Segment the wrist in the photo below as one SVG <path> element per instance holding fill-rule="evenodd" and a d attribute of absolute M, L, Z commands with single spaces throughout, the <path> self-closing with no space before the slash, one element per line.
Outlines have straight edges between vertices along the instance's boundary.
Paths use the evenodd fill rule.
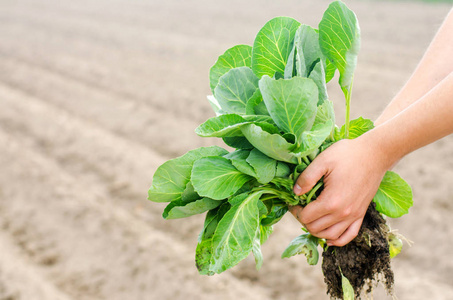
<path fill-rule="evenodd" d="M 377 165 L 379 165 L 384 171 L 392 169 L 401 158 L 405 155 L 404 148 L 399 145 L 398 141 L 393 141 L 391 132 L 387 132 L 388 128 L 385 126 L 378 126 L 364 134 L 357 139 L 369 150 L 370 155 Z"/>

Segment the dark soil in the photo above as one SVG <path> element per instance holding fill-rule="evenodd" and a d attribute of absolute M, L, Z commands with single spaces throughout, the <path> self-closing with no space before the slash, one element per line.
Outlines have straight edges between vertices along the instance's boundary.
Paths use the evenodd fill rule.
<path fill-rule="evenodd" d="M 382 216 L 376 210 L 373 201 L 368 208 L 361 228 L 357 237 L 347 245 L 342 247 L 329 247 L 323 254 L 323 260 L 322 267 L 327 288 L 327 293 L 334 299 L 343 299 L 341 270 L 343 274 L 350 282 L 354 289 L 355 297 L 359 300 L 361 292 L 365 285 L 367 286 L 366 292 L 370 293 L 380 280 L 391 295 L 394 281 L 393 271 L 391 271 L 389 250 L 387 238 L 388 232 L 388 228 Z"/>

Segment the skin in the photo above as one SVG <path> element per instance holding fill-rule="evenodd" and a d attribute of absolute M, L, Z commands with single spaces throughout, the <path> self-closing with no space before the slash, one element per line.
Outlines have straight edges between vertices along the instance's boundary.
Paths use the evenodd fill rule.
<path fill-rule="evenodd" d="M 357 236 L 367 208 L 372 200 L 386 171 L 392 168 L 402 157 L 415 150 L 453 133 L 453 55 L 453 9 L 447 17 L 410 79 L 375 122 L 376 128 L 353 140 L 342 140 L 336 143 L 320 154 L 299 177 L 293 190 L 298 196 L 311 190 L 322 177 L 326 186 L 320 196 L 304 208 L 295 205 L 291 210 L 294 216 L 315 236 L 326 239 L 328 245 L 344 246 Z"/>

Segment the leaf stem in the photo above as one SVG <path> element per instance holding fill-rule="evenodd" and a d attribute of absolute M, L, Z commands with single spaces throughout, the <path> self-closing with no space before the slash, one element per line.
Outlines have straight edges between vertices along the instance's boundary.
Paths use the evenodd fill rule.
<path fill-rule="evenodd" d="M 347 139 L 349 135 L 349 129 L 350 111 L 350 93 L 347 93 L 346 102 L 346 110 L 345 125 L 345 129 L 344 138 Z"/>
<path fill-rule="evenodd" d="M 345 96 L 346 102 L 346 108 L 345 125 L 345 129 L 344 138 L 347 139 L 349 135 L 349 131 L 350 115 L 350 105 L 352 90 L 353 82 L 353 78 L 352 76 L 351 83 L 348 87 L 343 88 L 342 86 L 342 90 Z"/>
<path fill-rule="evenodd" d="M 279 198 L 275 195 L 273 195 L 271 196 L 264 197 L 259 199 L 264 202 L 264 201 L 271 200 L 277 198 Z"/>
<path fill-rule="evenodd" d="M 307 199 L 306 204 L 308 205 L 310 203 L 313 196 L 316 192 L 323 184 L 323 183 L 321 180 L 309 193 L 307 197 Z"/>
<path fill-rule="evenodd" d="M 257 187 L 253 189 L 252 188 L 252 192 L 262 192 L 266 194 L 269 194 L 274 195 L 280 199 L 288 204 L 293 205 L 297 205 L 298 203 L 298 199 L 295 199 L 293 196 L 286 192 L 274 189 L 274 188 L 263 186 L 259 187 Z"/>
<path fill-rule="evenodd" d="M 303 156 L 304 163 L 308 165 L 310 164 L 310 163 L 309 159 L 305 156 L 304 158 Z"/>

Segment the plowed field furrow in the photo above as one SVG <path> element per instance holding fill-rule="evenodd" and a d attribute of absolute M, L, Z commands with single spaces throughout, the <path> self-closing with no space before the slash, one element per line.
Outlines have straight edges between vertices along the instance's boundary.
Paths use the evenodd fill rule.
<path fill-rule="evenodd" d="M 25 149 L 32 149 L 35 153 L 53 160 L 52 163 L 60 168 L 59 174 L 63 171 L 75 177 L 76 186 L 96 187 L 96 199 L 119 210 L 124 209 L 124 213 L 139 221 L 146 222 L 149 226 L 148 231 L 161 232 L 175 240 L 190 246 L 184 250 L 192 264 L 192 271 L 196 271 L 193 262 L 196 238 L 202 224 L 200 216 L 185 220 L 162 221 L 161 212 L 164 206 L 149 203 L 145 199 L 150 180 L 149 175 L 153 173 L 158 164 L 163 163 L 163 158 L 152 154 L 145 148 L 78 118 L 41 100 L 5 86 L 1 86 L 0 90 L 3 97 L 0 102 L 5 109 L 0 111 L 0 127 L 8 130 Z M 243 280 L 253 280 L 260 286 L 268 287 L 273 295 L 297 293 L 299 288 L 292 291 L 281 285 L 273 285 L 265 275 L 256 277 L 252 259 L 247 264 L 242 264 L 232 275 Z M 307 294 L 323 294 L 319 276 L 319 270 L 305 267 L 308 274 L 312 274 L 312 278 L 298 278 L 299 269 L 285 271 L 288 276 L 297 278 L 298 285 L 307 285 Z M 279 272 L 284 262 L 278 257 L 283 247 L 277 250 L 263 249 L 268 255 L 269 263 L 264 269 L 273 272 Z M 281 245 L 288 243 L 299 232 L 294 233 L 290 230 L 285 233 L 284 229 L 280 234 Z M 317 291 L 311 288 L 313 279 L 321 289 Z M 27 240 L 38 234 L 33 232 L 23 240 Z M 45 257 L 39 261 L 54 260 L 52 255 L 49 259 Z M 26 120 L 34 120 L 33 125 Z M 44 182 L 42 186 L 51 186 Z M 57 234 L 51 233 L 51 237 Z"/>
<path fill-rule="evenodd" d="M 178 119 L 169 111 L 157 111 L 145 106 L 140 106 L 111 94 L 109 91 L 99 90 L 55 73 L 23 63 L 13 59 L 5 59 L 3 56 L 0 60 L 0 68 L 5 72 L 0 75 L 0 80 L 14 88 L 43 99 L 52 104 L 92 123 L 98 124 L 128 139 L 134 140 L 143 144 L 166 157 L 174 157 L 182 154 L 195 147 L 212 144 L 208 139 L 197 139 L 194 130 L 198 124 L 188 119 Z M 31 82 L 29 78 L 37 78 Z M 132 113 L 135 117 L 131 118 Z"/>
<path fill-rule="evenodd" d="M 113 205 L 121 206 L 152 224 L 157 228 L 178 239 L 184 239 L 190 236 L 196 236 L 202 225 L 202 220 L 197 217 L 184 222 L 178 221 L 164 223 L 161 218 L 161 212 L 164 205 L 152 204 L 146 200 L 146 192 L 150 185 L 152 175 L 158 166 L 164 162 L 163 158 L 143 146 L 85 122 L 60 109 L 54 107 L 36 98 L 28 97 L 22 93 L 1 86 L 0 90 L 4 96 L 0 102 L 5 109 L 0 110 L 0 127 L 6 128 L 28 147 L 52 158 L 64 169 L 72 174 L 76 174 L 81 180 L 80 185 L 96 183 L 102 189 L 102 193 L 108 197 Z M 26 121 L 31 119 L 35 120 L 32 124 Z M 14 118 L 19 113 L 22 118 Z"/>
<path fill-rule="evenodd" d="M 209 92 L 208 69 L 223 51 L 236 44 L 251 44 L 259 28 L 270 18 L 280 15 L 290 16 L 315 27 L 330 0 L 308 1 L 227 1 L 193 0 L 181 1 L 115 0 L 81 1 L 26 0 L 0 2 L 0 300 L 196 300 L 219 299 L 327 300 L 320 265 L 309 267 L 303 256 L 281 260 L 281 252 L 292 239 L 301 233 L 300 226 L 289 214 L 276 226 L 275 231 L 263 248 L 265 262 L 259 272 L 255 270 L 253 255 L 220 276 L 208 277 L 198 275 L 194 262 L 197 235 L 203 223 L 203 216 L 177 220 L 162 220 L 161 213 L 166 204 L 157 204 L 146 200 L 153 173 L 162 162 L 197 147 L 223 143 L 215 140 L 198 138 L 193 131 L 200 123 L 213 115 L 205 97 Z M 451 299 L 453 294 L 453 264 L 450 258 L 453 230 L 451 224 L 453 188 L 453 140 L 451 136 L 410 155 L 397 166 L 397 171 L 413 186 L 415 204 L 409 215 L 390 223 L 416 244 L 412 248 L 406 247 L 393 263 L 396 277 L 396 294 L 399 299 Z M 362 46 L 355 78 L 351 115 L 375 118 L 407 80 L 451 6 L 418 2 L 372 1 L 347 0 L 347 4 L 358 14 L 362 32 Z M 339 126 L 343 121 L 343 97 L 336 86 L 328 92 L 335 105 Z M 374 300 L 391 299 L 378 287 Z"/>
<path fill-rule="evenodd" d="M 0 225 L 2 229 L 0 232 L 0 299 L 23 299 L 46 300 L 69 300 L 73 298 L 64 293 L 53 285 L 47 277 L 45 273 L 33 264 L 29 263 L 29 257 L 21 252 L 22 241 L 18 240 L 13 236 L 21 235 L 20 231 L 12 231 L 13 238 L 6 231 L 8 231 L 10 224 L 3 214 L 1 203 L 0 204 L 0 217 L 1 215 Z"/>
<path fill-rule="evenodd" d="M 205 97 L 208 92 L 208 71 L 220 51 L 218 44 L 208 39 L 198 39 L 183 35 L 177 32 L 171 35 L 164 34 L 153 26 L 146 30 L 126 30 L 120 23 L 104 24 L 98 21 L 93 24 L 78 23 L 72 24 L 65 17 L 57 16 L 53 18 L 44 18 L 49 24 L 25 18 L 25 22 L 9 24 L 2 35 L 5 42 L 0 45 L 6 55 L 12 52 L 14 57 L 21 57 L 30 63 L 40 65 L 66 75 L 120 94 L 124 98 L 159 108 L 174 111 L 179 118 L 197 119 L 198 123 L 206 118 L 199 113 L 206 114 L 210 109 Z M 177 84 L 184 82 L 189 74 L 206 74 L 203 78 L 204 84 L 192 87 Z M 159 87 L 173 81 L 175 88 L 163 94 Z M 190 57 L 206 57 L 206 62 L 202 63 Z M 32 27 L 31 38 L 21 39 Z M 122 65 L 121 72 L 115 71 L 119 61 Z M 175 101 L 179 104 L 169 107 L 167 103 Z M 211 52 L 215 55 L 205 55 Z M 46 48 L 42 49 L 44 43 Z"/>
<path fill-rule="evenodd" d="M 205 278 L 196 276 L 196 269 L 190 256 L 179 254 L 188 253 L 186 246 L 175 241 L 136 217 L 130 211 L 124 210 L 110 200 L 104 192 L 104 187 L 95 182 L 90 185 L 76 174 L 72 174 L 61 168 L 56 161 L 31 148 L 29 143 L 22 143 L 16 139 L 14 135 L 7 135 L 1 130 L 0 135 L 0 144 L 4 145 L 0 151 L 2 170 L 0 181 L 1 196 L 0 205 L 1 226 L 13 242 L 28 259 L 23 262 L 29 264 L 31 269 L 37 268 L 41 275 L 40 280 L 48 280 L 47 287 L 42 285 L 42 290 L 62 290 L 57 295 L 65 293 L 76 299 L 167 299 L 178 299 L 184 294 L 184 299 L 212 299 L 213 295 L 218 295 L 222 299 L 230 299 L 236 297 L 246 297 L 250 299 L 266 299 L 265 293 L 258 288 L 252 290 L 243 288 L 243 284 L 228 275 L 221 278 Z M 20 286 L 12 291 L 24 296 L 21 289 L 29 290 L 28 286 Z M 166 262 L 163 272 L 156 272 L 154 268 L 162 268 L 162 262 Z M 124 276 L 134 279 L 130 282 L 122 281 Z M 10 184 L 5 185 L 6 179 L 11 180 Z M 12 269 L 9 264 L 5 270 Z M 15 159 L 20 154 L 21 160 Z"/>

